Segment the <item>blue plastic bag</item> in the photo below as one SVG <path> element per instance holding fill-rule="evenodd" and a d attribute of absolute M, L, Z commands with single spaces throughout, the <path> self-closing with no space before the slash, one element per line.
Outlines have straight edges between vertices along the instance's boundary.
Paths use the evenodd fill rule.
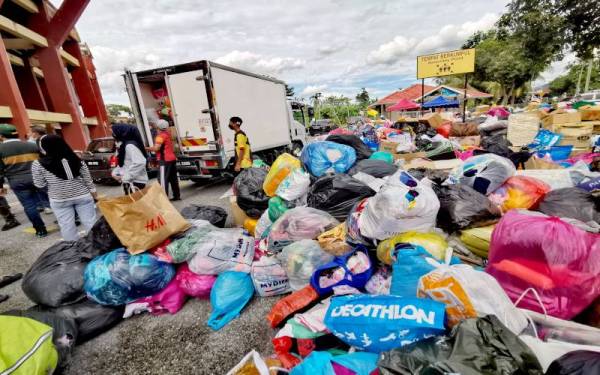
<path fill-rule="evenodd" d="M 416 297 L 418 287 L 419 279 L 426 274 L 437 268 L 425 259 L 434 257 L 422 247 L 417 245 L 407 244 L 400 243 L 394 249 L 396 259 L 392 266 L 392 277 L 390 293 L 392 295 L 403 297 Z M 449 264 L 461 264 L 460 260 L 453 256 Z"/>
<path fill-rule="evenodd" d="M 354 295 L 350 296 L 333 297 L 325 317 L 324 323 L 331 332 L 347 344 L 367 351 L 377 353 L 406 345 L 428 337 L 444 334 L 445 305 L 436 301 L 416 298 L 405 298 L 389 295 Z"/>
<path fill-rule="evenodd" d="M 335 373 L 332 363 L 332 361 L 352 371 L 357 375 L 369 375 L 375 371 L 377 367 L 378 354 L 363 352 L 356 352 L 337 356 L 333 356 L 331 353 L 322 351 L 313 351 L 310 355 L 305 358 L 301 363 L 293 368 L 289 375 L 330 375 Z"/>
<path fill-rule="evenodd" d="M 164 289 L 175 275 L 175 269 L 171 264 L 161 261 L 156 257 L 147 253 L 132 255 L 123 249 L 118 249 L 93 259 L 87 266 L 84 272 L 84 290 L 89 298 L 103 305 L 123 305 L 138 299 L 154 295 Z"/>
<path fill-rule="evenodd" d="M 218 330 L 240 315 L 242 310 L 254 295 L 254 288 L 251 275 L 245 272 L 227 271 L 219 275 L 211 291 L 210 298 L 212 310 L 208 320 L 208 326 L 214 330 Z"/>
<path fill-rule="evenodd" d="M 562 139 L 562 135 L 552 132 L 546 129 L 540 129 L 536 135 L 532 143 L 527 146 L 531 150 L 537 151 L 548 148 L 557 144 Z"/>
<path fill-rule="evenodd" d="M 306 170 L 314 176 L 319 177 L 327 173 L 344 173 L 352 167 L 356 161 L 356 151 L 350 146 L 328 141 L 309 143 L 302 151 L 301 158 Z"/>

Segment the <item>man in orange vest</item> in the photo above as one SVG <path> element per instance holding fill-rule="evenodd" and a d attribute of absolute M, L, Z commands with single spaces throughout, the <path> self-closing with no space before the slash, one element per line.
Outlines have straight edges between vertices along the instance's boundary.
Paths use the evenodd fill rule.
<path fill-rule="evenodd" d="M 155 152 L 159 163 L 159 183 L 164 187 L 167 197 L 169 194 L 169 184 L 173 191 L 173 197 L 170 201 L 177 201 L 181 200 L 177 172 L 176 159 L 173 142 L 169 130 L 169 123 L 165 120 L 157 120 L 153 125 L 158 129 L 158 133 L 155 139 L 155 145 L 152 147 L 145 147 L 149 151 Z"/>

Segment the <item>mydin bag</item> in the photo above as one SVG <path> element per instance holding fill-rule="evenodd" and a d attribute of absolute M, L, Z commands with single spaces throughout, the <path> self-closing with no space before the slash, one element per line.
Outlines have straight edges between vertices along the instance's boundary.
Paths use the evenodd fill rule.
<path fill-rule="evenodd" d="M 141 253 L 158 245 L 174 234 L 185 231 L 190 225 L 170 202 L 163 189 L 157 184 L 152 184 L 144 189 L 131 194 L 114 198 L 102 199 L 98 202 L 98 207 L 123 245 L 132 254 Z"/>
<path fill-rule="evenodd" d="M 444 334 L 445 305 L 436 301 L 414 298 L 405 298 L 389 295 L 355 295 L 351 296 L 333 297 L 325 318 L 324 323 L 331 332 L 347 344 L 369 352 L 381 352 L 404 346 L 428 337 Z"/>

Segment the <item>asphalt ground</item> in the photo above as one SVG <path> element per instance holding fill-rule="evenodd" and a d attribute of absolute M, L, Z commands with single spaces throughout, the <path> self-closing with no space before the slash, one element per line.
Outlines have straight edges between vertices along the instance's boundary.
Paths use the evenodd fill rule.
<path fill-rule="evenodd" d="M 262 354 L 272 353 L 271 338 L 274 334 L 264 318 L 278 297 L 266 298 L 256 296 L 242 312 L 240 317 L 218 331 L 214 331 L 206 325 L 211 309 L 209 300 L 189 300 L 180 312 L 174 315 L 153 316 L 146 314 L 131 317 L 105 333 L 75 348 L 69 365 L 64 374 L 225 374 L 242 359 L 245 354 L 254 348 Z M 55 232 L 43 239 L 38 239 L 33 235 L 23 231 L 30 225 L 14 196 L 9 194 L 8 198 L 13 212 L 22 225 L 7 232 L 0 232 L 0 276 L 21 272 L 25 273 L 40 254 L 50 246 L 60 240 L 60 232 Z M 188 182 L 182 182 L 182 201 L 174 203 L 178 209 L 190 204 L 218 205 L 230 212 L 228 199 L 219 199 L 231 186 L 227 181 L 218 181 L 204 186 L 198 186 Z M 16 309 L 26 309 L 34 304 L 22 293 L 20 281 L 0 289 L 0 294 L 11 295 L 8 300 L 0 304 L 0 312 Z M 118 186 L 99 186 L 99 192 L 108 196 L 120 195 L 122 189 Z M 55 220 L 53 215 L 41 215 L 48 225 Z M 227 227 L 232 225 L 231 213 L 228 218 Z"/>

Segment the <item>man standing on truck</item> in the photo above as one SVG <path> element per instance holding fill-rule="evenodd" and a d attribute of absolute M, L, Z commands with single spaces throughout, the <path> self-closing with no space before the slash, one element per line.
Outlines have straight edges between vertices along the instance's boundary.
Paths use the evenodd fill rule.
<path fill-rule="evenodd" d="M 241 169 L 252 168 L 252 162 L 250 144 L 246 134 L 241 130 L 242 120 L 240 117 L 235 116 L 230 118 L 229 127 L 230 129 L 235 131 L 235 137 L 234 141 L 235 145 L 235 152 L 236 156 L 234 168 L 235 172 L 240 172 Z"/>
<path fill-rule="evenodd" d="M 173 197 L 170 201 L 177 201 L 181 200 L 180 191 L 177 172 L 176 159 L 173 142 L 169 130 L 169 123 L 165 120 L 161 119 L 151 124 L 154 127 L 158 128 L 158 133 L 155 139 L 155 145 L 151 147 L 146 147 L 146 150 L 151 151 L 156 153 L 157 160 L 159 161 L 159 181 L 165 190 L 167 197 L 169 194 L 169 183 L 173 191 Z"/>

